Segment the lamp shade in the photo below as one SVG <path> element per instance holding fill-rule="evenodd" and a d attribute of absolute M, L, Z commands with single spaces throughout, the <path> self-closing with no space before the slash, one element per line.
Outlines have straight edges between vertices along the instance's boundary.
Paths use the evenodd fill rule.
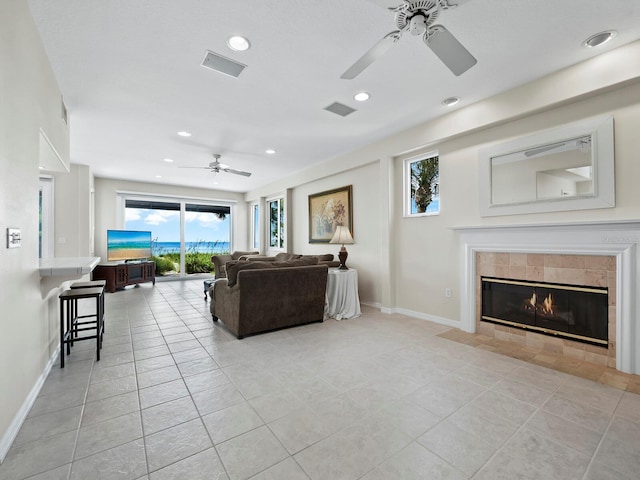
<path fill-rule="evenodd" d="M 335 233 L 329 243 L 334 244 L 353 244 L 354 241 L 348 227 L 341 225 L 336 227 Z"/>

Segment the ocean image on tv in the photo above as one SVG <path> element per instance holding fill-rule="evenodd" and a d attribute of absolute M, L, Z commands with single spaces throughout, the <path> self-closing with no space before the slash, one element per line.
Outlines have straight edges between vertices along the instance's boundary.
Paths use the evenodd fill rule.
<path fill-rule="evenodd" d="M 139 231 L 128 231 L 108 230 L 107 239 L 108 260 L 112 261 L 138 259 L 144 259 L 151 256 L 151 232 Z"/>

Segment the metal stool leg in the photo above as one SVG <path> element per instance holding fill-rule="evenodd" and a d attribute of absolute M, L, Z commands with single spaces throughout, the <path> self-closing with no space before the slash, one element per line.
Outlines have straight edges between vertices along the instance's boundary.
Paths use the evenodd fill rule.
<path fill-rule="evenodd" d="M 60 354 L 59 352 L 60 358 L 61 368 L 64 368 L 65 353 L 65 349 L 64 334 L 65 336 L 64 328 L 65 324 L 64 309 L 64 300 L 60 300 Z"/>

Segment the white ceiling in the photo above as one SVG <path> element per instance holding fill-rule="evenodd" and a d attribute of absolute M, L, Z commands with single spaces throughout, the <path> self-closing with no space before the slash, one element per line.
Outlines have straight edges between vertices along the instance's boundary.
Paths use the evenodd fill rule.
<path fill-rule="evenodd" d="M 451 111 L 440 104 L 445 97 L 456 96 L 462 98 L 456 109 L 525 83 L 640 38 L 640 0 L 464 0 L 458 8 L 444 11 L 439 19 L 478 60 L 478 64 L 456 78 L 418 38 L 406 34 L 395 46 L 354 80 L 341 80 L 339 76 L 384 35 L 395 29 L 393 15 L 379 5 L 401 3 L 396 0 L 28 0 L 71 118 L 71 163 L 90 165 L 95 176 L 244 192 L 258 188 L 311 165 L 355 149 Z M 248 66 L 237 79 L 200 66 L 208 49 Z M 204 170 L 178 168 L 185 166 L 207 166 L 213 153 L 222 153 L 222 162 L 235 169 L 254 172 L 250 178 L 224 173 L 214 176 Z M 588 49 L 580 45 L 589 35 L 614 28 L 619 34 L 601 49 Z M 245 52 L 232 52 L 225 44 L 231 34 L 248 36 L 253 47 Z M 344 118 L 323 109 L 336 100 L 358 110 Z M 352 96 L 363 89 L 371 94 L 369 102 L 357 103 Z M 178 137 L 177 131 L 192 132 L 191 138 Z M 278 150 L 275 155 L 264 154 L 267 148 Z"/>

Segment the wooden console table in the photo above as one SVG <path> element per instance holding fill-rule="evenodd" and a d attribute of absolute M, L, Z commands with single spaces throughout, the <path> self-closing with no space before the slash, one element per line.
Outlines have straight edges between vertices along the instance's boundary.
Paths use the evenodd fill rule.
<path fill-rule="evenodd" d="M 96 266 L 92 273 L 92 280 L 106 280 L 106 285 L 105 289 L 109 292 L 113 293 L 119 288 L 124 288 L 125 286 L 148 282 L 152 282 L 155 286 L 155 262 L 149 260 L 148 262 L 132 263 L 114 263 L 100 264 Z"/>

